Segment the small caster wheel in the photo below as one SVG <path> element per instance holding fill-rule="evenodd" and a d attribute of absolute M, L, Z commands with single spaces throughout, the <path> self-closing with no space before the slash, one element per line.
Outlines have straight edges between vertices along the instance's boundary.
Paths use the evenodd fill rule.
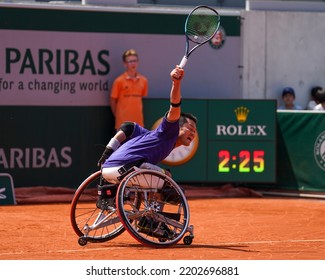
<path fill-rule="evenodd" d="M 81 246 L 85 246 L 87 243 L 87 239 L 84 237 L 80 237 L 78 240 L 78 244 Z"/>
<path fill-rule="evenodd" d="M 185 245 L 191 245 L 192 243 L 193 238 L 191 236 L 188 236 L 184 237 L 183 241 Z"/>

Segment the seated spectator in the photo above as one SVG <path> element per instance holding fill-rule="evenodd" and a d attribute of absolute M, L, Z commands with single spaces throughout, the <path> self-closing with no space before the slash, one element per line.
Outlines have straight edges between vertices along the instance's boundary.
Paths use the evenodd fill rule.
<path fill-rule="evenodd" d="M 311 100 L 308 102 L 307 107 L 306 109 L 309 110 L 313 110 L 318 103 L 319 105 L 319 101 L 317 100 L 315 94 L 316 96 L 317 91 L 322 89 L 321 87 L 317 86 L 316 86 L 311 89 Z"/>
<path fill-rule="evenodd" d="M 325 89 L 323 88 L 322 88 L 318 90 L 315 95 L 316 98 L 319 102 L 319 104 L 315 106 L 314 111 L 325 111 Z"/>
<path fill-rule="evenodd" d="M 278 109 L 283 110 L 303 110 L 303 108 L 301 106 L 294 103 L 295 99 L 295 92 L 293 88 L 289 87 L 285 87 L 282 92 L 282 96 L 283 104 L 278 107 Z"/>

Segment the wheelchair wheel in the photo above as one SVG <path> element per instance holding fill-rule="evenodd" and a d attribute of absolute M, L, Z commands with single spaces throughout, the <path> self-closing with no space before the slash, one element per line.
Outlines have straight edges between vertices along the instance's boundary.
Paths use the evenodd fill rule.
<path fill-rule="evenodd" d="M 170 246 L 180 241 L 186 232 L 191 231 L 188 227 L 190 217 L 188 204 L 185 196 L 181 188 L 169 177 L 159 172 L 151 170 L 140 169 L 131 173 L 124 178 L 119 186 L 116 198 L 116 202 L 119 216 L 126 230 L 138 241 L 144 245 L 157 248 Z M 135 207 L 129 203 L 130 195 L 138 197 L 139 204 Z"/>
<path fill-rule="evenodd" d="M 76 191 L 71 204 L 70 219 L 71 224 L 76 234 L 80 237 L 78 243 L 82 246 L 86 245 L 88 241 L 91 242 L 104 242 L 112 239 L 122 234 L 125 230 L 122 223 L 120 222 L 115 205 L 115 198 L 112 199 L 113 203 L 98 203 L 98 196 L 97 191 L 98 185 L 105 183 L 105 181 L 101 176 L 101 171 L 97 171 L 91 175 L 80 185 Z"/>

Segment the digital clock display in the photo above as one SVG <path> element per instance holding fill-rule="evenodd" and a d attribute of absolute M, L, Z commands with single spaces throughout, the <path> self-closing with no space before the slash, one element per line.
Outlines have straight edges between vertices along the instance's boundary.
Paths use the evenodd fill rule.
<path fill-rule="evenodd" d="M 253 141 L 255 142 L 245 141 L 214 141 L 209 143 L 209 152 L 208 159 L 209 165 L 215 167 L 209 169 L 209 173 L 208 175 L 210 180 L 218 182 L 275 182 L 275 146 L 273 142 L 269 141 L 264 142 Z"/>
<path fill-rule="evenodd" d="M 265 162 L 264 158 L 265 152 L 264 150 L 256 150 L 252 151 L 246 150 L 241 150 L 238 155 L 231 155 L 231 152 L 228 150 L 220 150 L 218 154 L 218 162 L 219 160 L 218 168 L 218 172 L 230 172 L 231 169 L 238 169 L 239 172 L 248 173 L 252 171 L 257 173 L 264 172 L 265 168 Z"/>
<path fill-rule="evenodd" d="M 219 101 L 209 103 L 209 120 L 207 156 L 208 158 L 208 180 L 212 182 L 233 183 L 233 182 L 246 183 L 276 183 L 276 100 L 217 100 Z"/>

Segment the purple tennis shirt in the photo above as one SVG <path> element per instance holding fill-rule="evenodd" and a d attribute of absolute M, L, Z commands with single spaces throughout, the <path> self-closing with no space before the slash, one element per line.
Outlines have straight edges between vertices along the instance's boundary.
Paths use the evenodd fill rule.
<path fill-rule="evenodd" d="M 179 133 L 179 122 L 168 122 L 165 116 L 162 121 L 156 129 L 152 130 L 148 130 L 136 124 L 134 131 L 130 139 L 118 148 L 105 162 L 102 166 L 103 168 L 110 167 L 120 166 L 133 161 L 141 160 L 156 165 L 168 156 L 174 147 Z"/>

